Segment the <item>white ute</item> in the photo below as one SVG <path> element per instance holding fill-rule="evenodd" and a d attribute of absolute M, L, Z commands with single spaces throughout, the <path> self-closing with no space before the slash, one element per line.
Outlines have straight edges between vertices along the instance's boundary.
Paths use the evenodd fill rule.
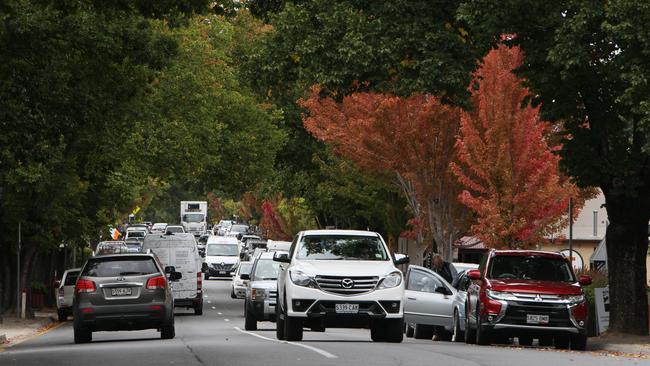
<path fill-rule="evenodd" d="M 391 255 L 382 237 L 376 232 L 345 230 L 311 230 L 298 233 L 288 253 L 279 251 L 274 254 L 274 260 L 282 263 L 278 279 L 278 305 L 276 309 L 276 335 L 279 340 L 296 341 L 302 340 L 304 326 L 314 331 L 324 331 L 327 327 L 342 328 L 370 328 L 372 341 L 402 342 L 404 322 L 403 318 L 404 286 L 403 274 L 395 265 L 408 263 L 408 257 L 401 255 Z"/>

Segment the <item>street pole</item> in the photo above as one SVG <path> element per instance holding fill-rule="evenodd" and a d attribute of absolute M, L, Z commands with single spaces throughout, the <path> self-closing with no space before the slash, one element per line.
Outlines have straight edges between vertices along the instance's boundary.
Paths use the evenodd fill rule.
<path fill-rule="evenodd" d="M 16 305 L 16 318 L 20 317 L 21 301 L 21 297 L 20 274 L 20 263 L 21 241 L 21 221 L 18 224 L 18 239 L 17 262 L 17 266 L 16 299 L 17 300 Z"/>
<path fill-rule="evenodd" d="M 570 198 L 569 203 L 569 257 L 572 268 L 573 266 L 573 251 L 572 247 L 573 233 L 573 202 L 572 198 Z"/>

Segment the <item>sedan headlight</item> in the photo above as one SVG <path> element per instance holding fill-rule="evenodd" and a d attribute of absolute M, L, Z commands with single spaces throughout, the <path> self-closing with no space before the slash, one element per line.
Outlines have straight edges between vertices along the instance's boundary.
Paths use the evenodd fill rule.
<path fill-rule="evenodd" d="M 251 291 L 251 298 L 253 301 L 258 300 L 263 300 L 267 297 L 266 290 L 262 288 L 252 288 Z"/>
<path fill-rule="evenodd" d="M 402 275 L 400 271 L 394 271 L 382 279 L 378 287 L 378 289 L 383 289 L 392 288 L 396 287 L 400 285 L 402 281 Z"/>
<path fill-rule="evenodd" d="M 510 292 L 508 292 L 496 291 L 488 289 L 486 291 L 487 296 L 493 299 L 500 300 L 508 300 L 513 298 L 513 294 Z"/>
<path fill-rule="evenodd" d="M 311 287 L 313 283 L 313 278 L 310 276 L 301 271 L 297 270 L 289 272 L 291 280 L 295 285 L 307 287 Z"/>

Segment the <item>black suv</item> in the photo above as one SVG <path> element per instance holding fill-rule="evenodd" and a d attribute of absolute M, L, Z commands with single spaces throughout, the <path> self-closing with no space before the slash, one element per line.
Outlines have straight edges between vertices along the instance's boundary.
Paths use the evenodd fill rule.
<path fill-rule="evenodd" d="M 74 343 L 82 343 L 91 342 L 93 331 L 106 331 L 160 329 L 162 339 L 172 339 L 175 335 L 173 305 L 173 298 L 168 281 L 178 281 L 182 275 L 172 267 L 163 269 L 154 254 L 117 254 L 92 257 L 83 266 L 75 287 L 74 302 Z"/>

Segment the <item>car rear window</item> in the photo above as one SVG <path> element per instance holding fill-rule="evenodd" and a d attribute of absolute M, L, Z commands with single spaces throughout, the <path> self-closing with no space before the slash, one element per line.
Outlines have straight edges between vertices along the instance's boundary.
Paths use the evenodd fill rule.
<path fill-rule="evenodd" d="M 90 260 L 84 268 L 82 276 L 99 277 L 112 277 L 134 275 L 146 275 L 160 272 L 151 257 L 143 257 L 139 258 L 135 257 L 126 257 L 124 258 L 107 258 Z"/>
<path fill-rule="evenodd" d="M 68 286 L 75 285 L 79 274 L 78 270 L 74 272 L 69 272 L 66 276 L 64 283 L 64 286 Z"/>

